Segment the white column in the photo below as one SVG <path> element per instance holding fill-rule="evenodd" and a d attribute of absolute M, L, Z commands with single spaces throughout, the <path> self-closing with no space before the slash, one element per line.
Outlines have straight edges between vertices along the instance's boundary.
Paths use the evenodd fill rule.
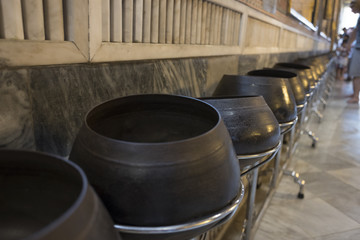
<path fill-rule="evenodd" d="M 123 0 L 123 41 L 129 43 L 133 41 L 133 0 Z"/>
<path fill-rule="evenodd" d="M 210 26 L 211 20 L 211 16 L 212 14 L 211 9 L 212 11 L 212 6 L 213 4 L 208 3 L 207 6 L 207 13 L 206 20 L 205 37 L 205 44 L 209 44 L 210 42 L 210 32 L 211 24 Z"/>
<path fill-rule="evenodd" d="M 191 22 L 192 12 L 192 0 L 187 0 L 186 13 L 186 18 L 185 35 L 185 42 L 186 44 L 190 44 L 191 42 L 191 31 L 192 25 L 191 27 L 192 21 Z"/>
<path fill-rule="evenodd" d="M 87 18 L 89 22 L 86 29 L 85 24 L 88 22 L 84 19 L 78 19 L 72 24 L 76 24 L 77 32 L 74 34 L 78 34 L 80 26 L 81 28 L 82 34 L 87 34 L 82 36 L 85 40 L 86 38 L 88 44 L 87 48 L 89 56 L 89 60 L 94 58 L 95 54 L 101 46 L 103 42 L 102 39 L 102 1 L 96 0 L 82 0 L 84 5 L 82 6 L 77 6 L 77 12 L 83 12 L 84 14 L 83 18 Z M 79 4 L 80 0 L 77 1 L 69 0 L 72 4 Z M 87 3 L 89 4 L 85 9 Z M 83 21 L 81 23 L 78 21 Z M 75 16 L 77 16 L 76 14 L 75 12 Z"/>
<path fill-rule="evenodd" d="M 229 20 L 229 14 L 230 10 L 226 9 L 223 10 L 223 15 L 221 31 L 221 44 L 223 45 L 227 45 L 228 41 L 228 36 Z"/>
<path fill-rule="evenodd" d="M 0 34 L 2 38 L 9 39 L 24 39 L 24 33 L 22 16 L 21 1 L 22 0 L 0 0 L 0 1 L 2 12 L 1 11 L 3 21 L 0 25 Z"/>
<path fill-rule="evenodd" d="M 233 39 L 234 33 L 233 35 L 234 25 L 234 20 L 233 15 L 234 17 L 233 11 L 230 10 L 229 13 L 229 25 L 227 33 L 228 37 L 228 40 L 227 45 L 232 45 L 233 43 Z"/>
<path fill-rule="evenodd" d="M 160 0 L 160 4 L 159 19 L 159 43 L 165 43 L 166 41 L 166 4 L 167 0 Z"/>
<path fill-rule="evenodd" d="M 206 42 L 206 28 L 207 12 L 207 2 L 205 1 L 201 4 L 203 5 L 202 10 L 202 18 L 201 22 L 202 20 L 201 27 L 201 44 L 205 44 Z"/>
<path fill-rule="evenodd" d="M 102 0 L 102 6 L 101 4 L 102 10 L 102 41 L 107 42 L 111 41 L 110 40 L 110 0 Z"/>
<path fill-rule="evenodd" d="M 196 44 L 200 44 L 201 42 L 201 31 L 202 15 L 202 2 L 203 2 L 202 0 L 198 0 L 198 5 L 197 22 L 196 26 L 197 30 L 196 37 Z"/>
<path fill-rule="evenodd" d="M 24 25 L 24 37 L 25 39 L 34 40 L 45 40 L 44 22 L 43 7 L 43 1 L 41 0 L 22 0 L 23 23 Z"/>
<path fill-rule="evenodd" d="M 224 8 L 220 8 L 219 15 L 219 21 L 217 25 L 217 29 L 218 35 L 217 44 L 220 45 L 221 45 L 221 30 L 223 15 Z"/>
<path fill-rule="evenodd" d="M 234 45 L 238 45 L 240 44 L 239 39 L 240 41 L 240 31 L 241 19 L 241 15 L 240 13 L 236 13 L 235 20 L 234 38 Z"/>
<path fill-rule="evenodd" d="M 181 10 L 181 0 L 175 0 L 174 3 L 174 19 L 173 36 L 173 40 L 174 44 L 179 44 L 180 42 L 180 28 Z"/>
<path fill-rule="evenodd" d="M 216 35 L 216 29 L 215 25 L 216 15 L 216 5 L 213 4 L 211 7 L 211 13 L 210 30 L 210 37 L 209 44 L 212 45 L 214 44 Z"/>
<path fill-rule="evenodd" d="M 180 44 L 184 44 L 185 43 L 186 31 L 186 19 L 187 13 L 186 15 L 187 7 L 187 0 L 181 0 L 181 5 L 180 22 Z"/>
<path fill-rule="evenodd" d="M 133 18 L 134 26 L 134 32 L 133 41 L 136 42 L 142 42 L 142 38 L 143 38 L 142 34 L 143 28 L 143 0 L 134 0 L 134 20 Z"/>
<path fill-rule="evenodd" d="M 101 43 L 102 36 L 101 23 L 101 1 L 77 0 L 78 1 L 70 0 L 64 0 L 65 7 L 64 12 L 65 27 L 64 28 L 66 41 L 73 41 L 87 59 L 89 59 L 91 51 L 97 49 Z M 92 30 L 92 34 L 88 32 Z M 89 48 L 89 38 L 90 40 L 90 46 Z M 89 19 L 89 13 L 91 17 Z M 89 50 L 90 47 L 93 50 Z"/>
<path fill-rule="evenodd" d="M 174 0 L 167 0 L 167 6 L 166 23 L 166 43 L 167 43 L 171 44 L 173 41 L 173 32 L 174 14 Z"/>
<path fill-rule="evenodd" d="M 151 43 L 158 43 L 159 41 L 159 0 L 152 0 L 152 5 L 151 22 Z"/>
<path fill-rule="evenodd" d="M 45 0 L 43 1 L 44 5 L 44 9 L 45 31 L 45 38 L 48 40 L 52 40 L 63 41 L 64 39 L 64 32 L 63 7 L 62 0 Z"/>
<path fill-rule="evenodd" d="M 192 7 L 192 11 L 191 28 L 192 26 L 191 33 L 191 38 L 190 42 L 191 44 L 195 44 L 196 43 L 197 27 L 197 23 L 198 5 L 198 0 L 193 0 Z"/>
<path fill-rule="evenodd" d="M 219 38 L 220 38 L 219 25 L 220 21 L 221 23 L 220 18 L 220 9 L 223 7 L 217 6 L 216 9 L 215 18 L 215 22 L 214 26 L 215 32 L 214 44 L 217 45 L 220 43 Z"/>
<path fill-rule="evenodd" d="M 113 42 L 122 42 L 122 0 L 111 0 L 110 3 L 110 13 L 111 11 L 110 18 L 110 41 Z"/>
<path fill-rule="evenodd" d="M 151 4 L 151 0 L 144 0 L 144 4 L 143 9 L 144 7 L 143 24 L 143 37 L 142 41 L 145 43 L 149 43 L 151 38 L 151 10 L 152 8 Z"/>

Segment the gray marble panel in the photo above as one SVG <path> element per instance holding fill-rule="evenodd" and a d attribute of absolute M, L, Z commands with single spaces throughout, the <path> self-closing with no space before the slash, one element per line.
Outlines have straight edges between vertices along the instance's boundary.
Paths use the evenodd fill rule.
<path fill-rule="evenodd" d="M 133 63 L 130 62 L 126 63 L 118 63 L 108 64 L 97 66 L 92 67 L 92 74 L 95 76 L 94 79 L 101 82 L 104 81 L 107 86 L 108 91 L 110 91 L 110 98 L 138 94 L 147 94 L 154 93 L 153 79 L 154 71 L 154 63 L 150 62 L 135 62 Z"/>
<path fill-rule="evenodd" d="M 238 60 L 239 60 L 238 56 L 226 56 L 222 57 L 216 57 L 208 58 L 207 82 L 206 96 L 211 96 L 216 88 L 219 82 L 225 74 L 236 75 L 238 74 L 238 64 L 239 66 Z"/>
<path fill-rule="evenodd" d="M 247 71 L 258 69 L 260 69 L 266 67 L 273 67 L 276 63 L 281 62 L 291 62 L 295 61 L 299 58 L 306 58 L 310 54 L 307 52 L 303 53 L 284 53 L 268 54 L 252 55 L 248 55 L 240 56 L 240 58 L 245 60 L 249 62 L 253 68 Z M 247 67 L 243 68 L 247 70 Z M 253 61 L 256 59 L 256 62 Z"/>
<path fill-rule="evenodd" d="M 269 67 L 273 67 L 277 62 L 292 62 L 299 58 L 299 55 L 295 53 L 282 53 L 278 54 L 271 54 L 268 59 L 268 62 L 265 64 Z"/>
<path fill-rule="evenodd" d="M 277 62 L 279 62 L 279 54 L 263 54 L 259 55 L 248 55 L 240 56 L 239 64 L 240 72 L 240 73 L 245 74 L 249 71 L 255 70 L 257 69 L 261 69 L 265 67 L 271 67 Z"/>
<path fill-rule="evenodd" d="M 261 61 L 260 55 L 242 55 L 244 56 L 239 56 L 239 58 L 238 63 L 239 63 L 238 67 L 238 71 L 240 75 L 244 75 L 248 72 L 259 68 L 258 65 Z"/>
<path fill-rule="evenodd" d="M 322 199 L 334 207 L 338 209 L 343 213 L 349 217 L 360 223 L 360 192 L 355 190 L 356 191 L 343 191 L 341 195 L 342 196 L 334 195 L 330 195 L 322 197 Z"/>
<path fill-rule="evenodd" d="M 63 156 L 67 156 L 71 147 L 71 143 L 82 122 L 82 120 L 87 109 L 101 101 L 101 96 L 104 94 L 102 84 L 90 80 L 89 70 L 89 66 L 73 66 L 51 67 L 37 68 L 31 69 L 31 93 L 34 105 L 34 124 L 37 149 L 43 151 Z"/>
<path fill-rule="evenodd" d="M 273 67 L 271 66 L 275 63 L 270 60 L 273 59 L 272 55 L 264 54 L 261 55 L 259 55 L 259 61 L 257 63 L 256 69 L 259 69 L 267 67 Z"/>
<path fill-rule="evenodd" d="M 326 235 L 314 238 L 313 240 L 358 240 L 360 235 L 360 228 L 358 228 L 353 230 L 336 233 L 334 234 Z"/>
<path fill-rule="evenodd" d="M 302 173 L 301 176 L 306 182 L 305 189 L 306 192 L 310 192 L 314 195 L 318 197 L 326 197 L 330 195 L 342 196 L 342 195 L 347 193 L 356 191 L 356 188 L 353 187 L 347 184 L 335 177 L 325 172 L 310 172 L 306 173 Z"/>
<path fill-rule="evenodd" d="M 278 62 L 289 62 L 294 61 L 297 57 L 296 55 L 287 53 L 279 53 L 281 54 L 271 55 L 273 56 L 272 61 L 270 65 L 271 67 Z"/>
<path fill-rule="evenodd" d="M 294 236 L 305 238 L 306 237 L 316 237 L 337 232 L 350 230 L 359 227 L 359 224 L 335 208 L 319 198 L 311 198 L 313 199 L 295 200 L 289 200 L 286 205 L 283 201 L 276 203 L 276 199 L 274 199 L 267 210 L 267 212 L 260 224 L 260 229 L 268 234 L 267 239 L 299 239 Z M 265 239 L 258 235 L 255 238 L 255 240 Z"/>
<path fill-rule="evenodd" d="M 151 63 L 138 64 L 128 64 L 75 65 L 56 67 L 35 68 L 31 69 L 31 92 L 34 110 L 34 125 L 37 149 L 63 156 L 67 156 L 70 152 L 73 142 L 78 131 L 83 122 L 86 112 L 96 105 L 109 99 L 121 96 L 142 93 L 150 93 L 153 91 L 151 82 L 153 68 Z"/>
<path fill-rule="evenodd" d="M 308 161 L 309 163 L 318 168 L 324 170 L 344 169 L 345 168 L 355 167 L 356 165 L 352 163 L 346 159 L 343 158 L 343 156 L 339 155 L 338 156 L 334 155 L 330 152 L 331 150 L 327 151 L 329 152 L 321 152 L 313 154 L 316 160 L 315 162 L 313 157 L 313 159 Z M 310 159 L 308 155 L 306 159 Z"/>
<path fill-rule="evenodd" d="M 166 60 L 162 60 L 155 62 L 154 67 L 155 67 L 153 76 L 154 82 L 154 93 L 164 93 L 188 96 L 195 97 L 201 97 L 205 95 L 206 84 L 206 80 L 207 60 L 200 58 L 194 58 L 192 59 L 182 59 Z"/>
<path fill-rule="evenodd" d="M 340 169 L 332 171 L 328 171 L 328 173 L 342 181 L 350 185 L 359 190 L 360 190 L 360 176 L 358 173 L 360 172 L 360 168 L 358 167 L 351 167 L 353 168 L 344 169 Z"/>
<path fill-rule="evenodd" d="M 32 115 L 31 102 L 28 92 L 28 72 L 24 69 L 20 69 L 16 70 L 1 70 L 0 73 L 0 142 L 0 148 L 29 149 L 33 150 L 35 147 L 33 123 Z"/>
<path fill-rule="evenodd" d="M 221 63 L 215 67 L 208 64 L 210 58 L 190 58 L 188 59 L 178 59 L 158 60 L 139 62 L 106 63 L 102 64 L 78 64 L 61 66 L 39 67 L 30 68 L 30 93 L 33 104 L 35 137 L 37 149 L 43 151 L 65 156 L 69 154 L 74 139 L 83 120 L 85 113 L 95 105 L 112 98 L 134 94 L 151 93 L 160 93 L 175 94 L 196 97 L 203 97 L 209 95 L 210 90 L 220 79 L 208 83 L 208 72 L 213 72 L 222 67 Z M 277 54 L 273 56 L 247 55 L 249 56 L 239 56 L 219 57 L 219 59 L 236 59 L 229 64 L 223 63 L 234 73 L 244 74 L 248 71 L 264 66 L 269 59 L 278 58 Z M 212 58 L 216 60 L 217 56 Z"/>
<path fill-rule="evenodd" d="M 290 161 L 288 165 L 288 169 L 294 169 L 301 174 L 303 172 L 320 172 L 321 170 L 308 162 L 301 159 L 296 156 L 293 156 L 291 161 Z"/>
<path fill-rule="evenodd" d="M 299 240 L 310 239 L 310 238 L 300 227 L 295 224 L 287 224 L 286 222 L 278 221 L 276 220 L 278 219 L 268 219 L 264 218 L 260 224 L 260 229 L 256 231 L 254 238 L 254 240 L 290 240 L 288 239 L 295 240 Z"/>
<path fill-rule="evenodd" d="M 277 187 L 276 191 L 272 199 L 276 199 L 276 203 L 280 203 L 287 204 L 288 202 L 289 201 L 296 200 L 299 192 L 299 188 L 291 177 L 287 176 L 282 176 L 282 178 L 280 182 Z M 317 196 L 308 191 L 307 192 L 306 183 L 305 186 L 304 196 L 307 199 L 315 198 Z"/>

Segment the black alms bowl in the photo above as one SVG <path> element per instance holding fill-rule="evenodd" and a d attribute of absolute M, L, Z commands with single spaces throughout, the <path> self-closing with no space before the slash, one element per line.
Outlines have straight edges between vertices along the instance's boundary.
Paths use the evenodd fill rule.
<path fill-rule="evenodd" d="M 69 158 L 81 166 L 85 171 L 90 181 L 109 210 L 116 224 L 129 226 L 144 227 L 172 226 L 192 222 L 208 217 L 231 204 L 241 190 L 240 169 L 228 132 L 218 111 L 210 105 L 204 102 L 193 98 L 181 96 L 157 94 L 147 94 L 122 97 L 105 102 L 91 109 L 85 117 L 84 123 L 77 136 Z"/>
<path fill-rule="evenodd" d="M 120 236 L 113 227 L 114 223 L 98 197 L 89 184 L 84 172 L 75 164 L 71 162 L 52 155 L 37 152 L 20 150 L 0 150 L 0 240 L 17 240 L 21 239 L 32 240 L 63 240 L 67 239 L 82 240 L 86 239 L 93 240 L 99 239 L 110 240 L 119 240 Z"/>

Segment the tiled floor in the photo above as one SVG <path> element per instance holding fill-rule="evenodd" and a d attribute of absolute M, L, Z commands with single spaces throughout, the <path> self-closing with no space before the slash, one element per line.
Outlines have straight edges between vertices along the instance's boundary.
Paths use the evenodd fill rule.
<path fill-rule="evenodd" d="M 320 139 L 315 148 L 311 148 L 311 140 L 305 134 L 300 138 L 290 167 L 301 174 L 301 178 L 306 180 L 304 199 L 297 199 L 298 188 L 290 177 L 284 176 L 281 181 L 266 211 L 254 236 L 254 240 L 360 240 L 360 108 L 358 104 L 346 104 L 346 95 L 350 94 L 352 90 L 351 82 L 335 82 L 332 93 L 325 110 L 323 120 L 319 123 L 316 117 L 312 117 L 309 126 Z"/>

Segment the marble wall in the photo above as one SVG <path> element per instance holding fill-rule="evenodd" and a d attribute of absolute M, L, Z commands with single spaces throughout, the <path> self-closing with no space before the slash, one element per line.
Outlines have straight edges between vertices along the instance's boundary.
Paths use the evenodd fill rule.
<path fill-rule="evenodd" d="M 35 149 L 35 142 L 32 113 L 32 106 L 29 92 L 28 79 L 28 72 L 26 69 L 10 70 L 5 69 L 0 71 L 0 148 L 14 148 Z"/>
<path fill-rule="evenodd" d="M 210 96 L 224 74 L 244 74 L 248 71 L 264 67 L 270 67 L 275 63 L 281 61 L 291 61 L 300 57 L 305 57 L 311 53 L 293 54 L 254 55 L 161 60 L 134 62 L 91 64 L 81 64 L 29 67 L 10 69 L 0 69 L 0 148 L 31 149 L 55 154 L 66 157 L 70 153 L 72 144 L 87 111 L 95 105 L 110 99 L 127 95 L 149 93 L 162 93 L 183 95 L 195 97 Z"/>

